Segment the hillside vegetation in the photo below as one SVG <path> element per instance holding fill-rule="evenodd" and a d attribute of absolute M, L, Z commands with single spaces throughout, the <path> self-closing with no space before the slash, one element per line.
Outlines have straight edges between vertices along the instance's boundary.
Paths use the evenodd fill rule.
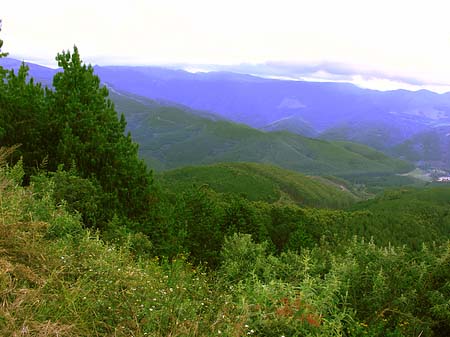
<path fill-rule="evenodd" d="M 176 191 L 182 191 L 194 186 L 206 185 L 216 192 L 240 195 L 251 201 L 282 202 L 291 202 L 299 205 L 315 207 L 326 207 L 333 208 L 349 206 L 359 198 L 348 190 L 345 183 L 339 183 L 320 177 L 306 176 L 297 172 L 287 170 L 271 165 L 252 163 L 222 163 L 208 166 L 187 167 L 163 172 L 156 176 L 162 186 L 169 190 Z"/>
<path fill-rule="evenodd" d="M 125 245 L 106 244 L 95 232 L 84 229 L 79 217 L 68 212 L 63 205 L 57 206 L 51 196 L 54 185 L 50 180 L 25 188 L 18 186 L 24 171 L 19 166 L 0 169 L 0 252 L 0 334 L 7 336 L 208 336 L 215 335 L 238 336 L 246 335 L 265 336 L 362 336 L 407 336 L 425 334 L 429 336 L 446 336 L 450 331 L 449 301 L 450 243 L 439 245 L 425 245 L 416 253 L 403 248 L 383 248 L 355 239 L 338 248 L 323 243 L 315 248 L 273 255 L 264 243 L 254 243 L 249 235 L 234 235 L 226 239 L 220 253 L 221 264 L 215 272 L 192 266 L 181 256 L 171 260 L 141 256 L 136 260 L 137 248 L 129 243 L 138 241 L 139 235 L 130 236 Z"/>
<path fill-rule="evenodd" d="M 178 107 L 163 105 L 145 98 L 115 93 L 111 97 L 115 103 L 117 110 L 123 113 L 129 123 L 127 128 L 133 134 L 133 138 L 140 146 L 140 156 L 152 167 L 158 170 L 171 169 L 189 165 L 200 165 L 221 162 L 254 162 L 275 164 L 284 168 L 308 174 L 353 175 L 380 174 L 403 172 L 410 170 L 414 166 L 400 160 L 394 159 L 363 145 L 344 142 L 333 142 L 309 138 L 286 132 L 264 132 L 241 124 L 237 124 L 222 120 L 215 120 L 210 115 L 208 119 L 195 112 Z"/>

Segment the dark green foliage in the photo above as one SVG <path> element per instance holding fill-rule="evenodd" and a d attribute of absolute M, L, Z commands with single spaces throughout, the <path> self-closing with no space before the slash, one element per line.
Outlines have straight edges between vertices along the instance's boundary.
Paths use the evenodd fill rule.
<path fill-rule="evenodd" d="M 42 174 L 35 176 L 31 178 L 32 183 L 36 192 L 41 194 L 49 192 L 52 199 L 58 204 L 64 204 L 70 212 L 80 214 L 83 222 L 86 226 L 92 227 L 96 227 L 100 224 L 106 223 L 108 219 L 113 216 L 112 211 L 114 210 L 108 208 L 101 198 L 101 187 L 97 185 L 91 180 L 79 177 L 74 167 L 69 171 L 65 171 L 60 168 L 55 172 L 51 172 L 46 175 Z"/>
<path fill-rule="evenodd" d="M 189 254 L 194 262 L 207 261 L 211 267 L 217 264 L 218 252 L 224 241 L 224 237 L 235 233 L 250 234 L 257 243 L 268 242 L 268 248 L 279 253 L 289 251 L 300 252 L 320 244 L 340 247 L 345 242 L 350 242 L 356 236 L 372 240 L 377 244 L 383 246 L 397 246 L 406 245 L 409 249 L 420 250 L 423 242 L 441 242 L 446 240 L 450 231 L 448 204 L 450 189 L 429 189 L 406 191 L 393 191 L 375 199 L 357 204 L 351 210 L 338 210 L 307 208 L 301 208 L 293 204 L 253 202 L 237 195 L 216 193 L 205 186 L 181 189 L 174 193 L 160 191 L 158 201 L 152 214 L 153 218 L 136 229 L 147 234 L 154 245 L 156 254 L 174 257 L 180 253 Z"/>
<path fill-rule="evenodd" d="M 35 84 L 33 79 L 27 80 L 28 70 L 27 66 L 22 65 L 17 74 L 12 70 L 2 74 L 0 81 L 0 143 L 5 146 L 21 145 L 12 158 L 13 162 L 23 156 L 24 164 L 28 177 L 41 163 L 44 159 L 46 154 L 46 149 L 43 145 L 46 141 L 46 132 L 47 122 L 45 93 L 40 84 Z"/>
<path fill-rule="evenodd" d="M 93 68 L 82 63 L 76 46 L 73 53 L 67 52 L 58 55 L 56 59 L 63 71 L 55 75 L 53 83 L 54 90 L 49 93 L 50 108 L 49 141 L 47 148 L 49 152 L 49 169 L 55 169 L 60 163 L 68 167 L 74 163 L 81 177 L 95 180 L 99 183 L 110 204 L 110 208 L 117 210 L 119 214 L 132 218 L 142 218 L 149 209 L 151 177 L 144 163 L 137 158 L 137 145 L 132 142 L 130 135 L 124 136 L 126 123 L 123 115 L 118 121 L 117 114 L 112 103 L 108 98 L 108 90 L 100 85 L 100 79 L 93 74 Z"/>
<path fill-rule="evenodd" d="M 212 266 L 216 265 L 218 260 L 218 255 L 223 241 L 224 235 L 221 224 L 223 216 L 223 211 L 214 199 L 210 198 L 207 190 L 201 189 L 192 189 L 183 194 L 183 198 L 179 201 L 177 211 L 177 219 L 185 234 L 185 244 L 188 251 L 196 262 L 202 261 L 207 263 Z"/>
<path fill-rule="evenodd" d="M 422 242 L 440 241 L 445 240 L 450 232 L 450 218 L 448 208 L 450 204 L 450 188 L 446 187 L 435 187 L 424 189 L 404 189 L 387 191 L 381 196 L 369 201 L 357 204 L 351 208 L 360 212 L 353 212 L 352 227 L 358 226 L 362 232 L 356 234 L 367 237 L 374 237 L 377 243 L 385 245 L 391 243 L 396 245 L 405 244 L 416 249 L 420 249 Z"/>
<path fill-rule="evenodd" d="M 93 74 L 93 68 L 82 63 L 76 46 L 73 53 L 64 52 L 56 57 L 62 71 L 54 75 L 53 90 L 45 90 L 31 79 L 27 79 L 27 68 L 24 64 L 15 75 L 14 71 L 3 72 L 0 84 L 0 140 L 2 145 L 20 145 L 11 161 L 15 162 L 22 156 L 26 174 L 26 184 L 31 174 L 41 167 L 53 173 L 60 167 L 67 169 L 76 166 L 76 172 L 64 178 L 62 173 L 54 177 L 58 184 L 56 200 L 64 198 L 73 209 L 81 213 L 87 225 L 102 226 L 115 214 L 134 220 L 145 219 L 149 212 L 152 195 L 152 178 L 145 165 L 138 157 L 138 145 L 132 142 L 130 135 L 124 135 L 126 124 L 124 117 L 118 117 L 113 104 L 108 98 L 108 90 L 100 84 L 99 78 Z"/>
<path fill-rule="evenodd" d="M 272 206 L 269 212 L 271 220 L 268 230 L 269 230 L 269 234 L 273 243 L 279 252 L 282 251 L 289 241 L 291 234 L 292 233 L 297 230 L 297 225 L 301 220 L 303 211 L 297 207 L 285 206 Z M 301 247 L 296 247 L 299 249 Z"/>
<path fill-rule="evenodd" d="M 255 205 L 245 199 L 238 197 L 230 197 L 224 200 L 228 201 L 224 205 L 224 214 L 222 230 L 225 234 L 231 235 L 236 233 L 250 234 L 254 240 L 258 242 L 262 242 L 270 240 L 268 229 L 268 217 L 265 213 L 265 208 L 259 207 L 255 207 Z"/>

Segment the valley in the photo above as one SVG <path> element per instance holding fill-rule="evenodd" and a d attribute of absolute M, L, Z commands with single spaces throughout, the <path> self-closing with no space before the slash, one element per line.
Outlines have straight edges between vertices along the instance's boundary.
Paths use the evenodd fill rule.
<path fill-rule="evenodd" d="M 362 89 L 350 84 L 342 83 L 319 83 L 299 81 L 274 80 L 241 74 L 223 72 L 211 73 L 189 73 L 184 71 L 149 67 L 119 67 L 97 67 L 96 71 L 108 85 L 116 89 L 158 100 L 163 100 L 184 105 L 193 109 L 207 111 L 232 121 L 242 123 L 262 130 L 275 131 L 288 131 L 309 137 L 357 142 L 373 147 L 389 155 L 408 160 L 421 167 L 433 166 L 442 169 L 449 168 L 448 147 L 448 125 L 450 121 L 450 94 L 438 94 L 424 90 L 414 92 L 405 90 L 381 91 Z"/>

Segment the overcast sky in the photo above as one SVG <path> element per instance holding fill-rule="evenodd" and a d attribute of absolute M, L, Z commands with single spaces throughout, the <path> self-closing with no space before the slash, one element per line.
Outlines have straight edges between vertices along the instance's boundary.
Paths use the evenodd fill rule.
<path fill-rule="evenodd" d="M 375 0 L 371 1 L 359 0 L 220 0 L 70 0 L 1 0 L 0 17 L 4 21 L 1 37 L 4 41 L 3 51 L 9 51 L 11 56 L 52 66 L 56 52 L 78 45 L 83 60 L 99 65 L 116 64 L 181 65 L 192 69 L 225 69 L 278 77 L 350 81 L 365 86 L 383 89 L 401 87 L 416 89 L 423 86 L 438 91 L 450 91 L 450 4 L 442 0 Z"/>

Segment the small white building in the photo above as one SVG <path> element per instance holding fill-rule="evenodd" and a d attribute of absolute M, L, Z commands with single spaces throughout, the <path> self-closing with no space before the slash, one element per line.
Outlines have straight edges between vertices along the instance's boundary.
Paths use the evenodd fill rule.
<path fill-rule="evenodd" d="M 440 177 L 436 180 L 439 182 L 450 182 L 450 176 L 443 176 L 441 177 Z"/>

